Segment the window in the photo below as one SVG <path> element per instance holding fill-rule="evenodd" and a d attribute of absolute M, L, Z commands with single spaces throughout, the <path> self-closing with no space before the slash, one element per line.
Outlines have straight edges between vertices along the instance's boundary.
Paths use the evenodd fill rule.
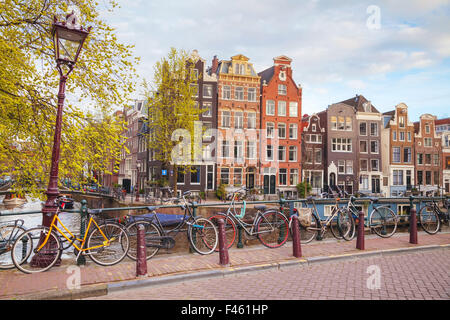
<path fill-rule="evenodd" d="M 321 164 L 322 162 L 322 151 L 323 150 L 315 148 L 317 149 L 314 150 L 314 162 L 317 164 Z"/>
<path fill-rule="evenodd" d="M 234 182 L 233 182 L 235 186 L 243 184 L 242 183 L 242 168 L 234 168 L 233 171 L 233 178 Z"/>
<path fill-rule="evenodd" d="M 343 160 L 338 160 L 338 173 L 345 174 L 345 161 Z"/>
<path fill-rule="evenodd" d="M 313 149 L 309 148 L 306 149 L 305 159 L 305 163 L 307 163 L 312 164 L 313 162 Z"/>
<path fill-rule="evenodd" d="M 312 132 L 316 132 L 316 124 L 312 124 Z"/>
<path fill-rule="evenodd" d="M 278 87 L 278 94 L 281 95 L 286 95 L 287 93 L 287 89 L 286 85 L 282 84 L 279 84 Z"/>
<path fill-rule="evenodd" d="M 405 132 L 401 131 L 399 133 L 399 141 L 405 141 Z"/>
<path fill-rule="evenodd" d="M 434 161 L 434 165 L 437 166 L 439 165 L 439 154 L 435 153 L 436 154 L 433 154 Z"/>
<path fill-rule="evenodd" d="M 338 119 L 338 130 L 344 130 L 345 128 L 345 117 L 341 116 L 339 116 Z"/>
<path fill-rule="evenodd" d="M 400 163 L 401 162 L 400 155 L 400 147 L 393 147 L 392 152 L 393 150 L 393 157 L 392 162 L 396 163 Z"/>
<path fill-rule="evenodd" d="M 366 136 L 367 134 L 367 123 L 363 122 L 364 123 L 360 123 L 359 130 L 360 128 L 360 135 L 362 136 Z"/>
<path fill-rule="evenodd" d="M 247 144 L 247 148 L 246 152 L 247 154 L 247 158 L 251 159 L 255 159 L 256 157 L 256 142 L 254 141 L 248 141 Z"/>
<path fill-rule="evenodd" d="M 427 147 L 431 147 L 432 145 L 432 138 L 424 138 L 424 146 Z"/>
<path fill-rule="evenodd" d="M 396 141 L 397 139 L 397 131 L 392 131 L 392 137 L 393 141 Z"/>
<path fill-rule="evenodd" d="M 190 84 L 193 95 L 193 97 L 198 97 L 199 89 L 197 84 Z"/>
<path fill-rule="evenodd" d="M 398 124 L 399 122 L 399 127 L 402 128 L 406 127 L 405 126 L 405 118 L 404 116 L 400 116 L 399 119 Z"/>
<path fill-rule="evenodd" d="M 221 179 L 221 184 L 225 184 L 228 185 L 229 183 L 229 168 L 221 168 L 221 173 L 220 177 Z"/>
<path fill-rule="evenodd" d="M 360 171 L 368 171 L 368 160 L 366 159 L 360 159 Z"/>
<path fill-rule="evenodd" d="M 286 147 L 284 146 L 279 146 L 278 149 L 278 161 L 286 161 Z"/>
<path fill-rule="evenodd" d="M 367 145 L 367 141 L 363 140 L 361 140 L 360 143 L 360 153 L 367 153 L 368 151 Z"/>
<path fill-rule="evenodd" d="M 331 130 L 337 130 L 337 117 L 335 116 L 331 116 L 330 120 L 331 124 Z"/>
<path fill-rule="evenodd" d="M 371 170 L 374 171 L 379 171 L 379 160 L 377 159 L 372 159 L 371 162 Z"/>
<path fill-rule="evenodd" d="M 286 116 L 286 101 L 278 101 L 278 116 Z"/>
<path fill-rule="evenodd" d="M 353 161 L 347 160 L 346 163 L 346 173 L 349 174 L 353 174 Z"/>
<path fill-rule="evenodd" d="M 267 145 L 266 148 L 266 160 L 269 161 L 273 161 L 273 146 L 271 145 Z"/>
<path fill-rule="evenodd" d="M 425 165 L 431 165 L 431 154 L 425 154 Z"/>
<path fill-rule="evenodd" d="M 193 73 L 193 79 L 196 80 L 198 79 L 199 70 L 197 69 L 191 69 Z"/>
<path fill-rule="evenodd" d="M 225 86 L 223 87 L 222 98 L 225 100 L 230 100 L 231 98 L 231 87 L 229 86 Z"/>
<path fill-rule="evenodd" d="M 234 144 L 234 156 L 236 160 L 238 160 L 242 161 L 243 159 L 243 141 L 235 141 Z"/>
<path fill-rule="evenodd" d="M 235 114 L 234 119 L 235 117 L 234 128 L 237 129 L 243 129 L 243 112 L 235 112 Z"/>
<path fill-rule="evenodd" d="M 289 102 L 289 116 L 292 117 L 297 117 L 298 115 L 298 103 L 296 102 Z"/>
<path fill-rule="evenodd" d="M 286 124 L 282 123 L 279 123 L 278 126 L 278 138 L 283 139 L 287 138 L 286 137 Z"/>
<path fill-rule="evenodd" d="M 332 151 L 334 152 L 338 151 L 339 152 L 352 152 L 352 139 L 348 138 L 332 138 Z"/>
<path fill-rule="evenodd" d="M 248 101 L 256 101 L 256 88 L 248 88 Z"/>
<path fill-rule="evenodd" d="M 366 190 L 370 189 L 369 188 L 369 176 L 365 175 L 361 175 L 360 178 L 360 184 L 361 189 Z"/>
<path fill-rule="evenodd" d="M 185 180 L 185 176 L 184 169 L 182 167 L 178 167 L 177 170 L 177 184 L 184 184 Z"/>
<path fill-rule="evenodd" d="M 274 123 L 270 122 L 267 122 L 266 125 L 267 138 L 273 138 L 274 136 Z"/>
<path fill-rule="evenodd" d="M 407 135 L 408 142 L 411 142 L 411 132 L 409 131 L 408 130 Z"/>
<path fill-rule="evenodd" d="M 298 183 L 298 169 L 290 169 L 289 183 L 292 187 L 292 185 L 296 186 Z"/>
<path fill-rule="evenodd" d="M 266 103 L 266 115 L 275 115 L 275 101 L 271 100 L 267 100 Z"/>
<path fill-rule="evenodd" d="M 425 131 L 428 135 L 430 132 L 430 125 L 426 124 L 428 125 L 425 125 Z"/>
<path fill-rule="evenodd" d="M 378 136 L 378 123 L 371 123 L 370 126 L 370 132 L 371 136 Z"/>
<path fill-rule="evenodd" d="M 212 85 L 208 84 L 204 84 L 203 87 L 203 97 L 206 98 L 211 98 L 213 94 L 213 92 L 212 94 L 213 89 Z"/>
<path fill-rule="evenodd" d="M 417 183 L 420 185 L 424 184 L 423 183 L 423 171 L 417 171 Z"/>
<path fill-rule="evenodd" d="M 212 115 L 212 103 L 210 102 L 203 102 L 202 110 L 203 108 L 204 110 L 204 111 L 202 115 L 205 117 L 211 117 Z"/>
<path fill-rule="evenodd" d="M 346 131 L 352 131 L 352 119 L 350 117 L 346 117 Z"/>
<path fill-rule="evenodd" d="M 425 171 L 425 184 L 427 185 L 431 185 L 431 171 Z"/>
<path fill-rule="evenodd" d="M 279 185 L 283 185 L 281 186 L 287 185 L 287 169 L 283 168 L 280 168 L 279 171 Z"/>
<path fill-rule="evenodd" d="M 297 124 L 289 124 L 289 139 L 297 139 Z"/>
<path fill-rule="evenodd" d="M 370 145 L 371 149 L 370 152 L 373 154 L 378 154 L 379 152 L 379 146 L 378 141 L 374 140 L 376 141 L 370 141 Z"/>
<path fill-rule="evenodd" d="M 411 148 L 409 147 L 405 147 L 404 150 L 404 162 L 407 163 L 411 163 L 412 159 Z"/>
<path fill-rule="evenodd" d="M 223 140 L 222 143 L 222 158 L 229 158 L 230 156 L 230 142 L 226 140 Z"/>
<path fill-rule="evenodd" d="M 210 122 L 205 122 L 204 120 L 203 125 L 203 129 L 204 135 L 203 133 L 203 138 L 208 139 L 208 140 L 212 138 L 212 123 Z"/>
<path fill-rule="evenodd" d="M 439 171 L 433 171 L 433 175 L 434 185 L 439 185 Z"/>
<path fill-rule="evenodd" d="M 200 173 L 201 167 L 199 166 L 193 166 L 191 169 L 191 184 L 199 184 L 200 182 Z"/>
<path fill-rule="evenodd" d="M 403 185 L 403 170 L 393 170 L 393 185 Z"/>
<path fill-rule="evenodd" d="M 235 90 L 235 100 L 238 100 L 243 101 L 244 99 L 244 88 L 242 87 L 236 87 Z"/>
<path fill-rule="evenodd" d="M 247 117 L 248 122 L 247 127 L 248 125 L 248 129 L 256 129 L 256 113 L 252 112 L 253 113 L 248 113 Z"/>
<path fill-rule="evenodd" d="M 289 161 L 297 161 L 297 147 L 295 146 L 289 146 Z"/>
<path fill-rule="evenodd" d="M 231 112 L 229 111 L 222 111 L 222 127 L 230 128 L 230 124 Z"/>

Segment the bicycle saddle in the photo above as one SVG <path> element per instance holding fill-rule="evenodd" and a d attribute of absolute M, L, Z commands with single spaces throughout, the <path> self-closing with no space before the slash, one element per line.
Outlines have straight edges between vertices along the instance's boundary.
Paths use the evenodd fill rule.
<path fill-rule="evenodd" d="M 369 197 L 370 201 L 372 201 L 374 203 L 378 202 L 379 198 L 375 197 Z"/>
<path fill-rule="evenodd" d="M 266 207 L 265 205 L 256 205 L 253 207 L 257 210 L 261 211 L 265 211 Z"/>

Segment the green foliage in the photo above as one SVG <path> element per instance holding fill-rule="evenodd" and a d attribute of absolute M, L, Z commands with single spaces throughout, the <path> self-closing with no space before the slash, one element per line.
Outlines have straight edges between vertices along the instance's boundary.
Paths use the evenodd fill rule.
<path fill-rule="evenodd" d="M 305 181 L 298 183 L 296 187 L 300 198 L 306 198 L 309 194 L 311 192 L 312 188 L 311 184 L 310 184 L 306 181 Z"/>
<path fill-rule="evenodd" d="M 216 195 L 218 199 L 223 200 L 225 199 L 226 195 L 226 185 L 221 183 L 217 189 L 216 191 Z"/>

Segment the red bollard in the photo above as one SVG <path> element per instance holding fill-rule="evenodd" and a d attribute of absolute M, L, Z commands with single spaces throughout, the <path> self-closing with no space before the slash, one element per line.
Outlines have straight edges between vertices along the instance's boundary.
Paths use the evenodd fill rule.
<path fill-rule="evenodd" d="M 357 237 L 356 248 L 360 250 L 365 250 L 364 235 L 364 226 L 365 228 L 364 219 L 364 212 L 360 210 L 358 220 L 359 220 L 357 233 Z"/>
<path fill-rule="evenodd" d="M 418 244 L 418 239 L 417 220 L 416 209 L 414 208 L 413 207 L 410 211 L 410 229 L 409 227 L 410 233 L 410 241 L 408 241 L 412 244 Z"/>
<path fill-rule="evenodd" d="M 292 231 L 293 251 L 293 256 L 297 258 L 303 257 L 302 256 L 301 245 L 300 238 L 300 234 L 298 216 L 293 214 L 292 219 Z"/>
<path fill-rule="evenodd" d="M 221 266 L 228 266 L 229 264 L 229 258 L 228 249 L 225 230 L 225 223 L 223 219 L 218 219 L 218 226 L 219 246 L 219 254 L 220 262 L 219 262 Z"/>
<path fill-rule="evenodd" d="M 136 275 L 137 277 L 142 276 L 146 276 L 147 274 L 146 248 L 145 237 L 145 228 L 142 224 L 138 224 L 137 229 L 137 249 L 136 270 Z"/>

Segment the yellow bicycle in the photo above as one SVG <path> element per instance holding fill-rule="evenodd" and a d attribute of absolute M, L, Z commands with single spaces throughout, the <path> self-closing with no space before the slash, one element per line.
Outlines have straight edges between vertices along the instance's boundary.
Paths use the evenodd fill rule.
<path fill-rule="evenodd" d="M 59 262 L 63 251 L 73 245 L 75 254 L 77 258 L 81 255 L 87 255 L 96 263 L 100 265 L 107 266 L 113 265 L 119 263 L 126 255 L 129 248 L 129 242 L 128 235 L 125 229 L 117 223 L 109 221 L 97 223 L 90 214 L 84 238 L 82 239 L 73 234 L 62 222 L 59 217 L 59 207 L 52 220 L 50 227 L 39 226 L 35 228 L 29 229 L 21 234 L 16 240 L 12 248 L 12 259 L 15 266 L 24 273 L 34 273 L 46 271 Z M 57 227 L 58 221 L 62 229 Z M 65 242 L 69 242 L 68 246 L 64 246 Z M 80 243 L 78 246 L 76 242 Z"/>

